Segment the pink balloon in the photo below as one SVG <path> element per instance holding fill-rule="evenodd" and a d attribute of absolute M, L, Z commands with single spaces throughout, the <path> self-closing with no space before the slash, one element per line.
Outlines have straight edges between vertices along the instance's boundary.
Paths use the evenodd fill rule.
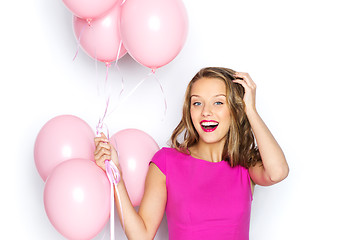
<path fill-rule="evenodd" d="M 92 21 L 89 26 L 86 20 L 74 16 L 73 21 L 73 27 L 76 38 L 80 40 L 80 44 L 82 48 L 87 54 L 93 58 L 103 62 L 108 63 L 112 62 L 124 56 L 127 52 L 122 43 L 119 29 L 120 15 L 121 5 L 117 5 L 111 9 L 111 10 L 101 17 Z M 121 48 L 118 56 L 118 53 L 120 44 L 121 44 Z"/>
<path fill-rule="evenodd" d="M 153 70 L 167 64 L 175 58 L 181 50 L 186 40 L 188 28 L 188 19 L 185 7 L 181 0 L 128 0 L 122 5 L 121 20 L 121 28 L 120 30 L 124 45 L 131 56 L 139 63 Z"/>
<path fill-rule="evenodd" d="M 75 15 L 81 18 L 91 20 L 100 16 L 106 12 L 114 6 L 116 2 L 119 2 L 116 0 L 63 0 L 64 3 L 69 10 Z"/>
<path fill-rule="evenodd" d="M 94 152 L 95 146 L 93 141 L 95 136 L 93 131 L 87 123 L 78 117 L 70 115 L 61 115 L 49 120 L 41 129 L 36 139 L 34 150 L 34 156 L 36 167 L 41 177 L 45 181 L 55 167 L 62 162 L 72 158 L 81 158 L 94 160 Z"/>
<path fill-rule="evenodd" d="M 146 133 L 140 130 L 136 129 L 126 129 L 120 131 L 115 134 L 110 138 L 110 142 L 115 146 L 119 155 L 119 162 L 122 170 L 123 178 L 133 206 L 139 206 L 144 192 L 144 186 L 149 164 L 153 156 L 159 149 L 159 147 L 152 137 Z"/>
<path fill-rule="evenodd" d="M 47 215 L 53 226 L 64 236 L 68 239 L 91 239 L 97 235 L 103 228 L 109 219 L 110 209 L 110 185 L 106 175 L 95 163 L 84 159 L 71 159 L 60 164 L 55 168 L 47 180 L 44 189 L 44 204 Z"/>

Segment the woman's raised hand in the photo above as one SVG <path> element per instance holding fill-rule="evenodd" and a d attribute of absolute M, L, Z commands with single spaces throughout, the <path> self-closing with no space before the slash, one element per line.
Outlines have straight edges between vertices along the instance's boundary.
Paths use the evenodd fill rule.
<path fill-rule="evenodd" d="M 233 80 L 233 82 L 241 84 L 243 86 L 245 90 L 244 100 L 246 107 L 245 109 L 247 113 L 248 111 L 249 110 L 254 110 L 256 109 L 255 105 L 256 89 L 256 85 L 248 73 L 241 72 L 237 72 L 236 71 L 235 76 L 237 79 Z"/>
<path fill-rule="evenodd" d="M 96 164 L 100 167 L 105 171 L 106 170 L 105 165 L 105 160 L 112 160 L 113 162 L 118 168 L 120 172 L 121 173 L 119 165 L 117 153 L 115 149 L 111 144 L 107 138 L 102 132 L 101 136 L 94 139 L 96 148 L 94 154 L 94 158 L 96 162 Z"/>

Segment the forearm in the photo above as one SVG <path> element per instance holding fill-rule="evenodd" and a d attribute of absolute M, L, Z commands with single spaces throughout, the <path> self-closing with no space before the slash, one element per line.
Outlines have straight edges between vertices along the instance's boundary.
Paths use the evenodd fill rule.
<path fill-rule="evenodd" d="M 94 158 L 97 165 L 105 171 L 106 171 L 106 160 L 111 159 L 113 163 L 118 169 L 121 176 L 121 179 L 117 185 L 117 189 L 114 188 L 115 201 L 118 214 L 121 222 L 125 229 L 125 233 L 128 239 L 137 239 L 143 240 L 152 239 L 155 234 L 154 231 L 147 231 L 146 225 L 144 220 L 141 215 L 137 213 L 133 206 L 131 202 L 123 180 L 122 172 L 119 163 L 118 158 L 118 154 L 105 135 L 101 132 L 101 136 L 99 136 L 94 139 L 96 147 L 94 154 Z M 121 206 L 119 205 L 121 200 Z M 149 222 L 149 220 L 146 221 Z"/>
<path fill-rule="evenodd" d="M 148 236 L 146 227 L 143 220 L 133 206 L 130 199 L 126 188 L 123 179 L 121 179 L 117 187 L 120 196 L 121 206 L 116 192 L 115 190 L 115 201 L 116 207 L 120 220 L 120 221 L 125 228 L 124 230 L 126 235 L 129 240 L 138 239 L 138 240 L 149 239 L 153 239 Z M 121 209 L 122 210 L 123 218 L 122 220 Z"/>
<path fill-rule="evenodd" d="M 288 174 L 289 169 L 283 152 L 279 145 L 270 131 L 266 125 L 257 112 L 256 109 L 252 108 L 247 111 L 247 116 L 251 125 L 258 147 L 262 160 L 263 165 L 265 172 L 272 182 L 278 182 L 284 179 Z"/>

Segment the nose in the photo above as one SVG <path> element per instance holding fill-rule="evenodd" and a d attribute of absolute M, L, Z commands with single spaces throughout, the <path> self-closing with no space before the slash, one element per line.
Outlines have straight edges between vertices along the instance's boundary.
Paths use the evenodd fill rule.
<path fill-rule="evenodd" d="M 213 115 L 212 114 L 212 112 L 210 106 L 209 107 L 207 103 L 206 106 L 205 104 L 202 110 L 202 116 L 205 117 Z"/>

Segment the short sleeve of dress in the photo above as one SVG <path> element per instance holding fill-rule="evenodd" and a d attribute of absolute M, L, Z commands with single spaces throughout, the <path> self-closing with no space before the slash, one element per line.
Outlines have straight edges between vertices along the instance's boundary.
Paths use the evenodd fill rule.
<path fill-rule="evenodd" d="M 154 163 L 162 172 L 165 176 L 166 174 L 166 148 L 162 148 L 154 155 L 150 163 Z"/>

